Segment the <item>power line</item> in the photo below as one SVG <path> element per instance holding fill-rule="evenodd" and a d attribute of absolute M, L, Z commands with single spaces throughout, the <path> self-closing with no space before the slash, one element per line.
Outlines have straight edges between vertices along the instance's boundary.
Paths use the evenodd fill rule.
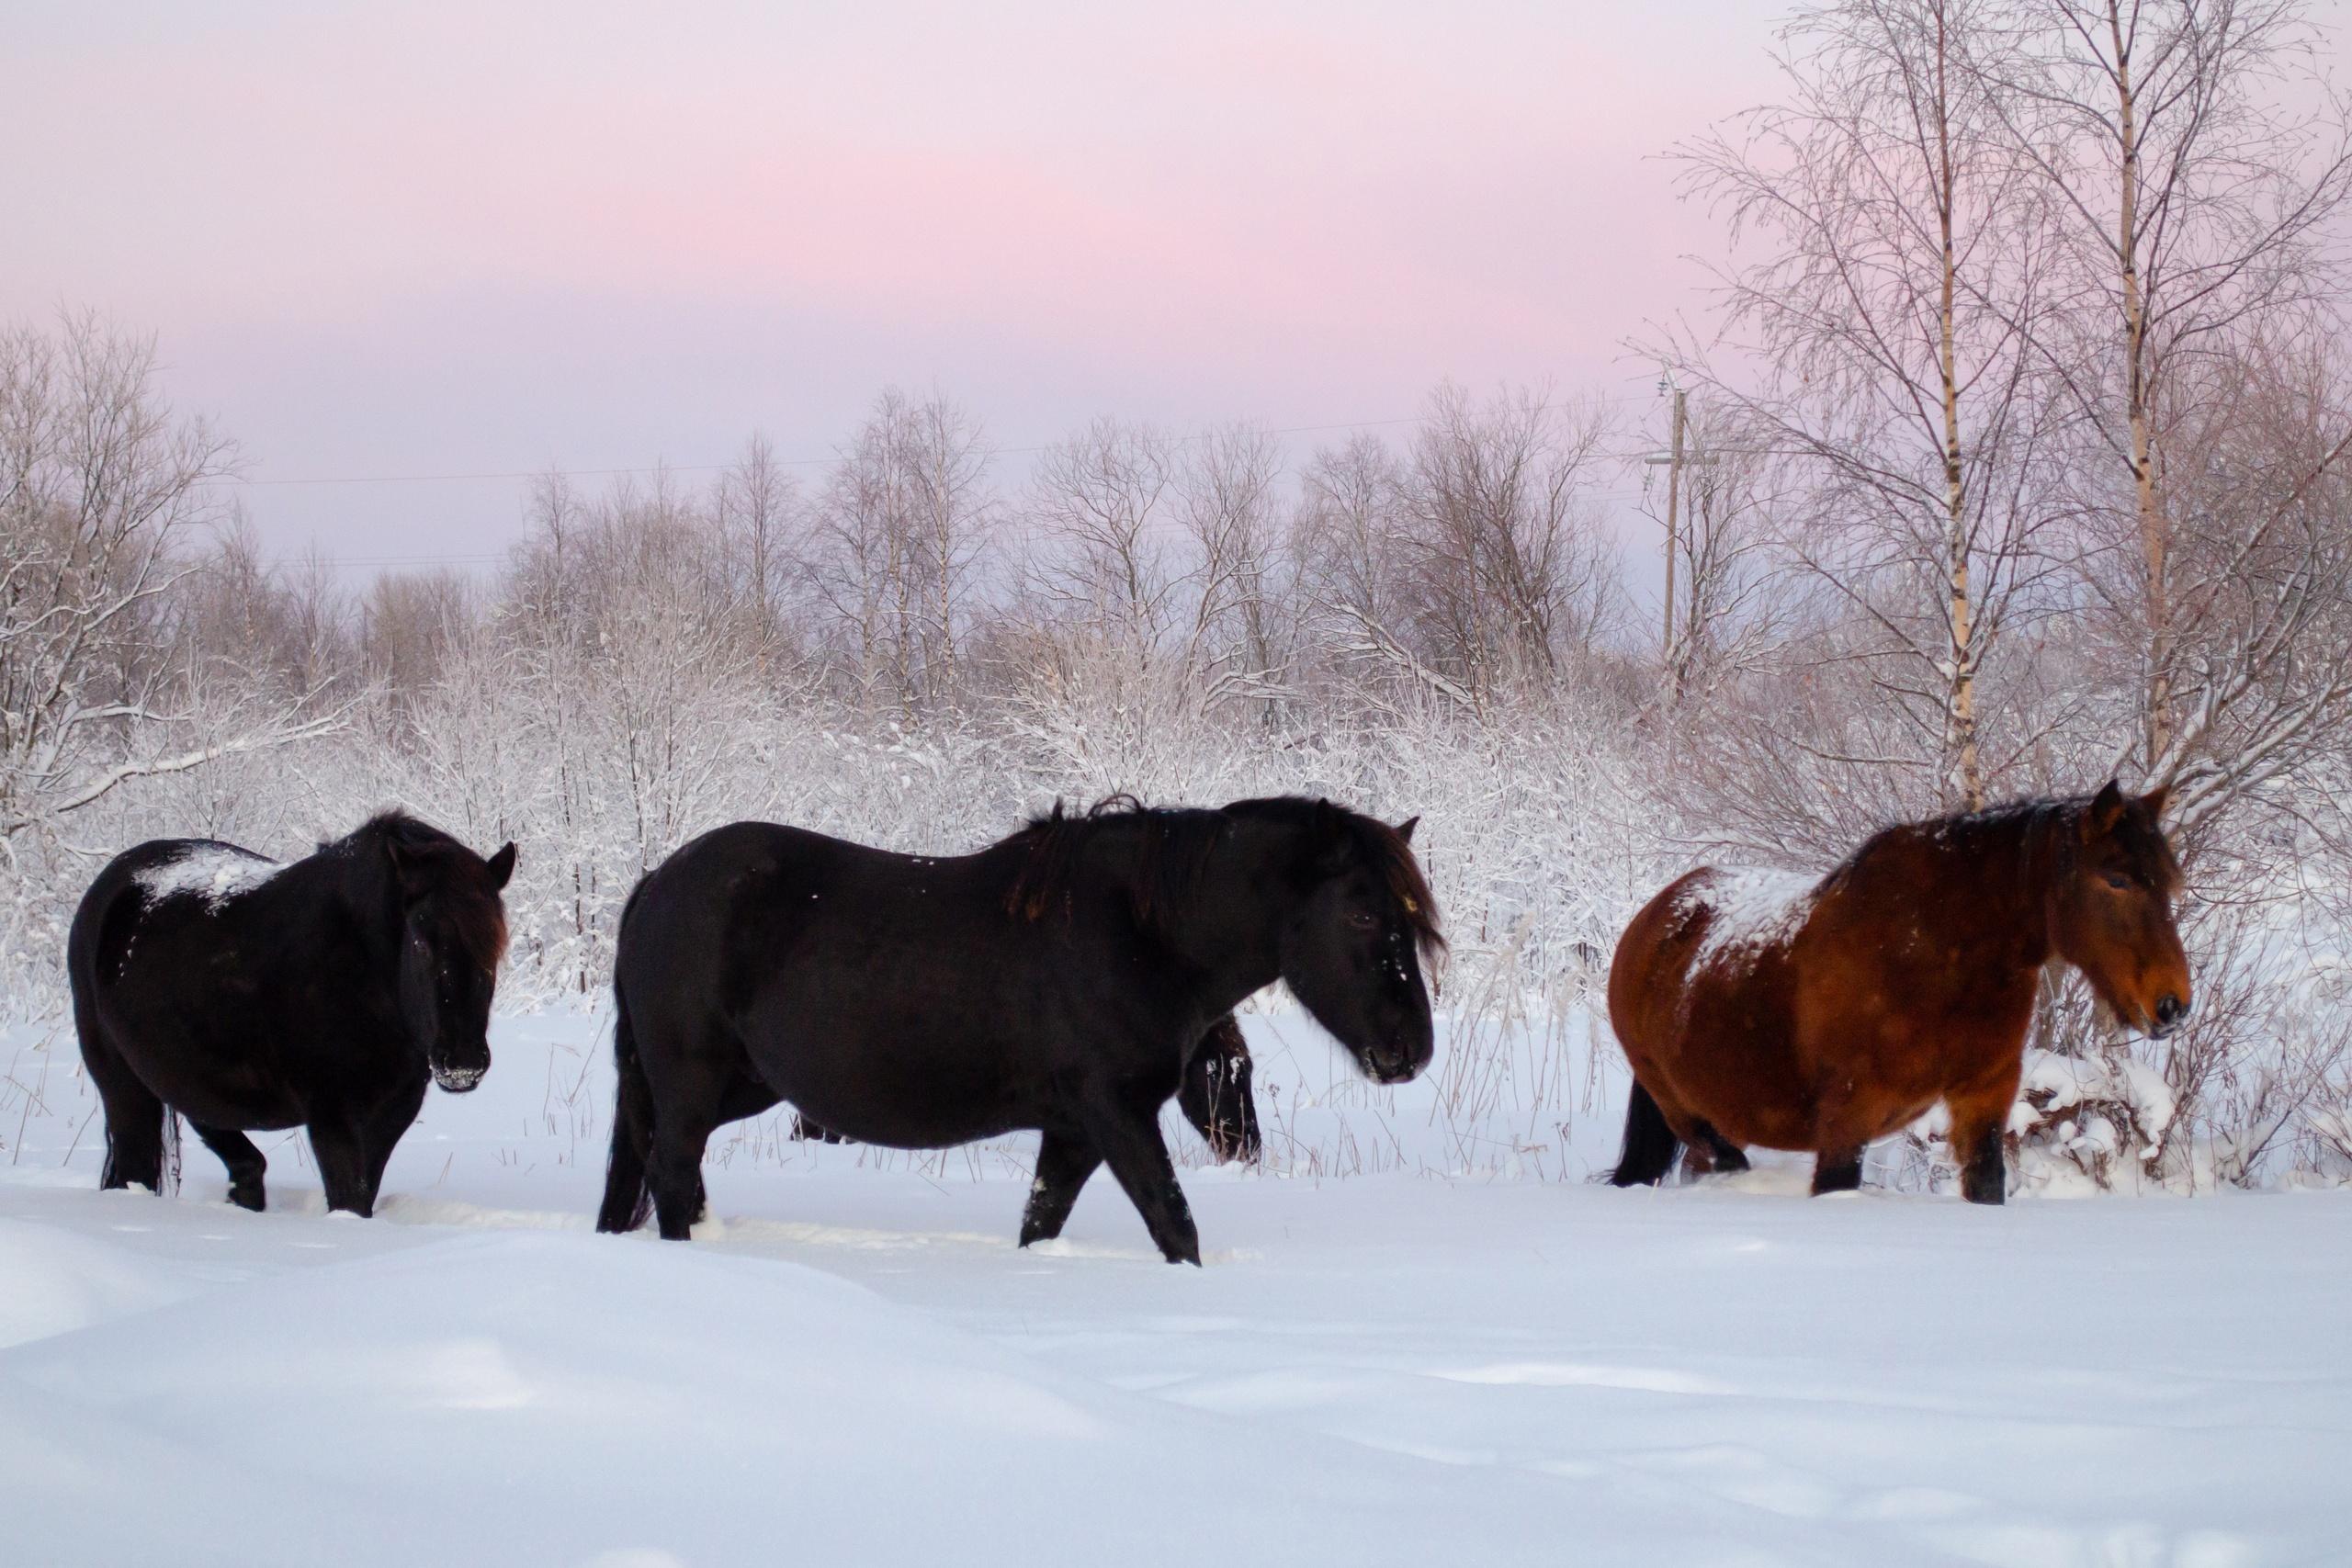
<path fill-rule="evenodd" d="M 374 553 L 355 556 L 285 555 L 267 557 L 265 563 L 273 567 L 299 567 L 314 564 L 336 570 L 346 569 L 398 569 L 444 566 L 480 567 L 500 564 L 511 559 L 511 550 L 457 553 Z M 1597 490 L 1585 492 L 1589 499 L 1632 506 L 1645 498 L 1640 491 L 1618 490 Z M 1147 532 L 1165 535 L 1182 531 L 1182 524 L 1176 519 L 1156 522 Z"/>
<path fill-rule="evenodd" d="M 740 467 L 740 462 L 695 464 L 662 464 L 590 468 L 571 468 L 554 466 L 530 470 L 516 470 L 283 478 L 228 479 L 215 483 L 243 488 L 406 483 L 526 480 L 550 476 L 568 478 L 595 478 L 661 473 L 701 473 L 724 471 Z M 1424 415 L 1407 418 L 1272 428 L 1261 433 L 1272 435 L 1322 433 L 1426 423 Z M 839 453 L 821 456 L 767 459 L 778 467 L 822 466 L 841 460 Z M 1055 443 L 989 448 L 992 456 L 1028 455 L 1048 451 Z M 1205 440 L 1213 431 L 1175 437 L 1180 441 Z"/>
<path fill-rule="evenodd" d="M 705 473 L 724 471 L 740 467 L 740 463 L 658 464 L 590 468 L 551 468 L 520 470 L 222 479 L 215 483 L 241 488 L 528 480 L 551 476 L 565 478 L 603 478 L 664 473 Z M 272 556 L 266 563 L 273 566 L 322 565 L 332 570 L 489 566 L 509 559 L 509 551 L 372 553 L 349 556 L 324 556 L 314 553 Z M 1270 435 L 1321 434 L 1428 423 L 1430 415 L 1267 428 L 1259 433 Z M 840 460 L 839 453 L 826 456 L 768 459 L 778 467 L 818 467 Z M 1614 403 L 1655 401 L 1652 394 L 1597 393 L 1591 400 Z M 1611 490 L 1589 492 L 1596 499 L 1630 504 L 1641 498 L 1634 493 Z M 991 449 L 993 455 L 1032 455 L 1051 449 L 1053 443 Z M 1180 443 L 1212 438 L 1214 429 L 1174 437 Z"/>
<path fill-rule="evenodd" d="M 457 482 L 505 482 L 534 479 L 552 475 L 567 478 L 605 478 L 668 472 L 680 474 L 719 472 L 741 467 L 740 462 L 690 464 L 658 463 L 646 465 L 582 468 L 550 466 L 531 469 L 270 478 L 234 478 L 212 481 L 217 485 L 244 489 L 291 487 Z M 1329 433 L 1427 423 L 1429 415 L 1268 428 L 1260 434 L 1277 435 Z M 840 461 L 840 453 L 768 460 L 779 467 L 816 467 Z M 990 448 L 995 456 L 1035 455 L 1051 449 L 1057 442 Z M 1655 400 L 1647 394 L 1593 393 L 1595 400 L 1612 403 Z M 1199 441 L 1217 434 L 1213 430 L 1174 437 L 1181 442 Z"/>

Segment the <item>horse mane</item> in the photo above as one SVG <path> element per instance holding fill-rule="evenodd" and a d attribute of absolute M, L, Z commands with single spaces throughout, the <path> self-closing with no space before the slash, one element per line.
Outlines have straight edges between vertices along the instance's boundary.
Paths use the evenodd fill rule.
<path fill-rule="evenodd" d="M 1070 813 L 1061 801 L 994 847 L 1026 850 L 1004 898 L 1008 914 L 1036 921 L 1058 902 L 1066 907 L 1083 850 L 1114 832 L 1137 835 L 1136 872 L 1130 888 L 1130 906 L 1138 923 L 1148 928 L 1159 924 L 1187 903 L 1205 869 L 1208 856 L 1237 819 L 1256 819 L 1329 832 L 1345 854 L 1374 869 L 1426 959 L 1445 948 L 1436 900 L 1407 840 L 1386 823 L 1319 799 L 1284 795 L 1236 802 L 1222 808 L 1154 807 L 1124 792 L 1102 797 L 1080 814 Z"/>
<path fill-rule="evenodd" d="M 327 846 L 322 853 L 364 846 L 381 850 L 397 849 L 403 862 L 435 876 L 459 944 L 469 957 L 485 969 L 494 971 L 507 948 L 509 932 L 500 891 L 489 886 L 482 858 L 456 838 L 397 807 L 379 812 L 336 845 Z"/>
<path fill-rule="evenodd" d="M 1084 849 L 1112 833 L 1133 832 L 1138 836 L 1138 864 L 1130 890 L 1130 906 L 1139 925 L 1157 926 L 1186 899 L 1227 825 L 1220 813 L 1202 808 L 1147 807 L 1137 797 L 1124 792 L 1102 797 L 1080 814 L 1072 814 L 1058 798 L 1049 812 L 1038 815 L 996 847 L 1020 847 L 1027 851 L 1005 896 L 1006 911 L 1028 921 L 1039 920 L 1057 902 L 1067 905 Z"/>
<path fill-rule="evenodd" d="M 1885 830 L 1872 836 L 1849 857 L 1849 865 L 1883 841 L 1902 833 L 1919 833 L 1946 844 L 2016 829 L 2020 852 L 2030 854 L 2039 842 L 2046 842 L 2058 852 L 2061 867 L 2073 867 L 2082 840 L 2076 829 L 2090 809 L 2096 796 L 2086 794 L 2063 796 L 2028 796 Z M 2166 835 L 2134 797 L 2127 796 L 2112 834 L 2137 876 L 2165 897 L 2176 896 L 2184 882 L 2184 874 Z"/>

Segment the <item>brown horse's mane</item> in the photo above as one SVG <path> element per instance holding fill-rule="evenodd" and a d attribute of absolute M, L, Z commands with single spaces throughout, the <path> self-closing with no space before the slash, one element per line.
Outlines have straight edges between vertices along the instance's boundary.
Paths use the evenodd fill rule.
<path fill-rule="evenodd" d="M 509 934 L 502 897 L 489 884 L 482 859 L 458 840 L 396 807 L 376 814 L 339 843 L 326 847 L 326 853 L 363 845 L 397 847 L 404 861 L 436 873 L 446 898 L 446 908 L 467 955 L 486 970 L 495 971 L 508 945 Z"/>
<path fill-rule="evenodd" d="M 1320 799 L 1282 796 L 1235 802 L 1222 808 L 1152 807 L 1124 792 L 1102 798 L 1082 813 L 1070 813 L 1060 801 L 994 847 L 1027 851 L 1004 898 L 1008 912 L 1034 922 L 1068 897 L 1082 850 L 1108 834 L 1135 834 L 1138 840 L 1138 871 L 1131 888 L 1131 905 L 1139 924 L 1158 927 L 1187 905 L 1211 852 L 1238 818 L 1279 823 L 1328 833 L 1343 854 L 1374 868 L 1426 958 L 1445 948 L 1435 897 L 1406 839 L 1384 822 Z"/>
<path fill-rule="evenodd" d="M 1869 839 L 1830 874 L 1834 877 L 1886 841 L 1921 837 L 1941 844 L 1996 853 L 2014 838 L 2017 852 L 2029 855 L 2045 846 L 2059 857 L 2052 869 L 2063 874 L 2075 865 L 2082 840 L 2078 829 L 2097 797 L 2083 795 L 2023 797 L 1974 810 L 1885 829 Z M 2136 878 L 2165 897 L 2177 894 L 2185 876 L 2162 827 L 2138 798 L 2127 796 L 2110 835 Z"/>

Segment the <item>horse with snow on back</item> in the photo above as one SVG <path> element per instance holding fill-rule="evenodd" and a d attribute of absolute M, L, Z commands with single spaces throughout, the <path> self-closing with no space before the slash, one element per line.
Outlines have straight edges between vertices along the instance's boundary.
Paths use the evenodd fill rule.
<path fill-rule="evenodd" d="M 163 1189 L 165 1146 L 183 1114 L 229 1169 L 232 1202 L 263 1210 L 266 1159 L 246 1133 L 306 1125 L 330 1208 L 370 1215 L 390 1153 L 418 1114 L 429 1079 L 452 1093 L 472 1089 L 490 1067 L 487 1023 L 507 929 L 501 897 L 516 858 L 511 841 L 486 860 L 442 830 L 394 811 L 296 863 L 282 864 L 234 845 L 208 840 L 151 840 L 116 857 L 86 890 L 69 933 L 68 965 L 81 1051 L 104 1107 L 107 1151 L 100 1186 Z"/>
<path fill-rule="evenodd" d="M 2129 798 L 2112 781 L 2094 797 L 2035 801 L 1882 831 L 1823 878 L 1700 868 L 1667 887 L 1633 919 L 1618 945 L 1608 987 L 1611 1021 L 1635 1077 L 1615 1185 L 1657 1182 L 1682 1155 L 1691 1174 L 1747 1168 L 1743 1145 L 1815 1153 L 1815 1193 L 1858 1187 L 1864 1147 L 1946 1102 L 1965 1199 L 1996 1204 L 2005 1199 L 2005 1139 L 2041 967 L 2054 958 L 2080 969 L 2103 1005 L 2126 1025 L 2162 1037 L 2189 1012 L 2190 976 L 2173 915 L 2182 874 L 2159 823 L 2166 791 Z"/>
<path fill-rule="evenodd" d="M 1146 808 L 1119 796 L 1080 818 L 1056 811 L 978 853 L 944 858 L 897 854 L 776 824 L 738 823 L 687 843 L 639 883 L 622 916 L 616 968 L 617 1107 L 600 1230 L 632 1230 L 652 1209 L 663 1237 L 684 1240 L 703 1210 L 702 1154 L 715 1127 L 788 1100 L 812 1125 L 865 1144 L 926 1149 L 1035 1129 L 1042 1136 L 1021 1243 L 1057 1236 L 1086 1179 L 1106 1163 L 1170 1262 L 1199 1262 L 1198 1235 L 1159 1129 L 1159 1113 L 1233 1007 L 1278 978 L 1378 1082 L 1409 1080 L 1431 1060 L 1434 1034 L 1419 961 L 1442 942 L 1430 891 L 1400 829 L 1316 799 L 1241 801 L 1216 810 Z"/>

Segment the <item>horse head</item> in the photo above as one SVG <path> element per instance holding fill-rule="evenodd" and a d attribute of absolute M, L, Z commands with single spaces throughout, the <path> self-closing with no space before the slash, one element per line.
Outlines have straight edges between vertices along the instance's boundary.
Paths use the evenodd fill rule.
<path fill-rule="evenodd" d="M 1253 1164 L 1261 1157 L 1262 1140 L 1252 1093 L 1253 1058 L 1237 1021 L 1229 1014 L 1213 1025 L 1195 1049 L 1180 1085 L 1179 1103 L 1184 1116 L 1200 1134 L 1219 1164 L 1238 1159 Z"/>
<path fill-rule="evenodd" d="M 2158 1038 L 2169 1033 L 2188 1015 L 2191 999 L 2191 977 L 2173 910 L 2183 875 L 2159 821 L 2168 793 L 2163 787 L 2138 797 L 2126 796 L 2112 779 L 2083 809 L 2068 868 L 2051 892 L 2051 936 L 2058 955 L 2082 971 L 2102 1003 L 2126 1025 Z"/>
<path fill-rule="evenodd" d="M 1409 1081 L 1426 1067 L 1433 1056 L 1433 1024 L 1420 964 L 1443 948 L 1433 897 L 1409 846 L 1418 818 L 1394 827 L 1320 801 L 1316 806 L 1309 885 L 1280 942 L 1280 976 L 1320 1024 L 1347 1048 L 1365 1075 L 1383 1084 Z"/>
<path fill-rule="evenodd" d="M 517 851 L 511 840 L 486 860 L 449 837 L 417 823 L 396 824 L 384 840 L 403 913 L 398 988 L 401 1011 L 414 1037 L 423 1043 L 433 1079 L 446 1091 L 462 1094 L 477 1086 L 492 1062 L 487 1032 L 498 967 L 508 935 L 501 894 L 511 876 Z"/>

